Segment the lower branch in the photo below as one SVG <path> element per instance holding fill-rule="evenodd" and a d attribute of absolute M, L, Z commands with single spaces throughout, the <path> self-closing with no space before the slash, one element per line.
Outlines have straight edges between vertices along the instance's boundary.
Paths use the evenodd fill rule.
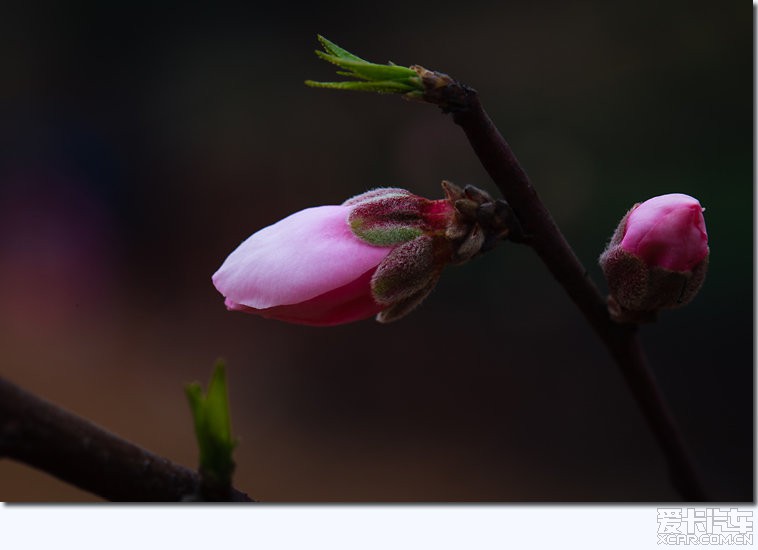
<path fill-rule="evenodd" d="M 110 501 L 129 502 L 174 502 L 196 500 L 201 493 L 201 479 L 198 473 L 145 450 L 73 414 L 35 396 L 0 377 L 0 458 L 10 458 L 44 471 L 62 480 Z M 228 500 L 241 502 L 252 500 L 244 493 L 232 488 Z"/>
<path fill-rule="evenodd" d="M 672 484 L 686 501 L 709 501 L 698 471 L 684 439 L 648 364 L 636 333 L 636 325 L 614 325 L 628 330 L 615 332 L 606 343 L 615 359 L 641 410 L 649 426 L 665 455 Z"/>

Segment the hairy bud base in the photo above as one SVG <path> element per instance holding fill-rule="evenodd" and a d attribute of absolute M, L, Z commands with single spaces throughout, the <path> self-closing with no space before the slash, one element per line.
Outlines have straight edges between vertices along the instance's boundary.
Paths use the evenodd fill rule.
<path fill-rule="evenodd" d="M 617 321 L 638 323 L 654 321 L 659 310 L 679 307 L 691 302 L 703 284 L 707 270 L 709 252 L 701 205 L 693 198 L 679 193 L 657 197 L 633 206 L 620 222 L 608 246 L 599 259 L 609 287 L 608 307 L 612 318 Z"/>

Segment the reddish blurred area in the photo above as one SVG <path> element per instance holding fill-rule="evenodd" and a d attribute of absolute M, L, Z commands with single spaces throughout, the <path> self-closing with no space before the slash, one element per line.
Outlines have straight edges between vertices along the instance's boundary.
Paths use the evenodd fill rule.
<path fill-rule="evenodd" d="M 663 459 L 618 370 L 567 297 L 528 249 L 509 243 L 466 266 L 446 269 L 438 288 L 415 313 L 394 325 L 382 326 L 370 321 L 328 329 L 294 326 L 227 311 L 209 279 L 228 253 L 250 233 L 298 209 L 341 201 L 375 186 L 400 186 L 439 199 L 441 179 L 495 190 L 458 127 L 432 107 L 386 97 L 307 89 L 303 79 L 334 79 L 333 69 L 313 56 L 317 32 L 371 60 L 420 65 L 450 73 L 476 89 L 595 280 L 603 284 L 595 261 L 620 218 L 633 203 L 664 193 L 687 192 L 705 205 L 712 254 L 709 277 L 694 303 L 641 330 L 650 361 L 716 500 L 753 500 L 752 213 L 752 19 L 749 7 L 734 3 L 481 2 L 476 0 L 451 12 L 414 3 L 383 3 L 371 13 L 355 5 L 222 3 L 203 8 L 161 2 L 153 7 L 91 2 L 5 6 L 0 28 L 0 375 L 173 461 L 194 467 L 197 455 L 183 384 L 207 380 L 216 357 L 227 359 L 237 454 L 236 486 L 262 501 L 676 501 Z M 26 467 L 0 460 L 0 501 L 86 501 L 98 499 Z"/>

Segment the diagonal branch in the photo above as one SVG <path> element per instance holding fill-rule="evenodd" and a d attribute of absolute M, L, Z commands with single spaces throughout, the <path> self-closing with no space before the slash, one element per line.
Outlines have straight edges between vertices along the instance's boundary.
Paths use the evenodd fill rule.
<path fill-rule="evenodd" d="M 612 354 L 666 457 L 672 482 L 685 500 L 706 501 L 707 497 L 694 463 L 678 427 L 644 355 L 637 336 L 637 324 L 617 324 L 609 316 L 605 300 L 557 226 L 552 216 L 541 200 L 514 154 L 483 108 L 476 91 L 446 75 L 415 66 L 426 89 L 422 100 L 437 105 L 445 112 L 451 113 L 455 123 L 462 128 L 480 161 L 514 211 L 526 236 L 525 242 L 532 247 L 555 278 L 559 282 Z"/>
<path fill-rule="evenodd" d="M 35 396 L 0 377 L 0 458 L 10 458 L 39 469 L 107 500 L 125 502 L 173 502 L 197 500 L 202 492 L 202 480 L 198 473 L 139 447 L 73 414 Z M 252 500 L 244 493 L 232 488 L 227 500 L 241 502 Z"/>

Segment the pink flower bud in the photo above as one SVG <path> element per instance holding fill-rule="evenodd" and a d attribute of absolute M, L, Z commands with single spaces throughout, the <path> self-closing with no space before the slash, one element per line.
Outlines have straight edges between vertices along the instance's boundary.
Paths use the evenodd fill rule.
<path fill-rule="evenodd" d="M 325 326 L 346 323 L 377 315 L 377 321 L 388 322 L 401 318 L 415 308 L 433 289 L 445 264 L 465 262 L 508 235 L 508 205 L 470 186 L 463 189 L 443 181 L 447 199 L 430 200 L 396 188 L 380 188 L 354 197 L 339 206 L 324 206 L 303 210 L 255 233 L 232 252 L 212 278 L 215 286 L 224 296 L 227 308 L 294 323 Z"/>
<path fill-rule="evenodd" d="M 624 236 L 620 246 L 626 251 L 641 258 L 648 266 L 656 266 L 679 272 L 689 271 L 708 255 L 707 235 L 701 205 L 696 199 L 684 194 L 668 194 L 650 199 L 632 209 L 627 218 Z"/>
<path fill-rule="evenodd" d="M 408 313 L 431 291 L 449 254 L 443 240 L 433 236 L 443 235 L 453 215 L 453 208 L 447 200 L 431 201 L 402 189 L 385 188 L 368 192 L 353 198 L 338 206 L 324 206 L 303 210 L 255 233 L 234 250 L 213 277 L 213 283 L 224 296 L 227 308 L 294 323 L 325 326 L 346 323 L 377 315 L 380 321 L 391 321 Z"/>
<path fill-rule="evenodd" d="M 615 320 L 623 322 L 641 322 L 653 320 L 657 311 L 661 309 L 678 307 L 692 300 L 703 283 L 707 269 L 709 251 L 702 207 L 696 199 L 684 194 L 669 194 L 656 197 L 632 207 L 619 224 L 608 246 L 601 256 L 599 262 L 606 276 L 610 292 L 609 309 Z"/>

